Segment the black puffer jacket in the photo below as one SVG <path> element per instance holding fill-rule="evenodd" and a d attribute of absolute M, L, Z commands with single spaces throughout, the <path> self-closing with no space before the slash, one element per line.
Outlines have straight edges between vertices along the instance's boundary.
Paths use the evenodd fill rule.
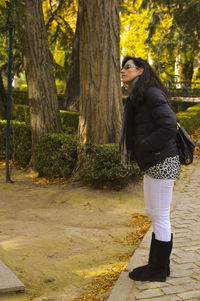
<path fill-rule="evenodd" d="M 142 171 L 146 170 L 150 167 L 162 161 L 167 157 L 177 155 L 178 153 L 175 137 L 177 132 L 177 120 L 175 114 L 170 107 L 166 98 L 164 94 L 160 89 L 154 87 L 150 87 L 147 91 L 144 98 L 144 102 L 137 105 L 132 112 L 133 116 L 131 121 L 131 125 L 132 129 L 130 129 L 130 120 L 128 126 L 129 130 L 127 132 L 127 141 L 129 144 L 127 147 L 128 149 L 131 144 L 131 148 L 133 156 Z"/>

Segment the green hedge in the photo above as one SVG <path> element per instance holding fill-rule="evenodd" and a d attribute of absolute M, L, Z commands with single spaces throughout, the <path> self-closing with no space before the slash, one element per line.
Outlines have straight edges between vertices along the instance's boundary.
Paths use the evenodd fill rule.
<path fill-rule="evenodd" d="M 186 111 L 177 113 L 177 117 L 179 118 L 180 122 L 181 125 L 186 129 L 189 134 L 192 134 L 194 131 L 195 130 L 200 127 L 200 104 L 198 104 L 188 108 Z"/>
<path fill-rule="evenodd" d="M 5 159 L 6 149 L 6 121 L 4 120 L 0 120 L 0 159 Z"/>
<path fill-rule="evenodd" d="M 84 162 L 80 171 L 80 175 L 83 183 L 86 184 L 90 184 L 96 187 L 101 187 L 105 185 L 110 187 L 117 188 L 121 188 L 127 185 L 130 179 L 132 179 L 139 175 L 140 173 L 138 166 L 135 164 L 131 164 L 128 168 L 124 168 L 121 163 L 121 157 L 119 151 L 119 144 L 98 145 L 86 144 L 85 148 L 83 152 L 83 162 Z"/>
<path fill-rule="evenodd" d="M 27 91 L 23 91 L 16 89 L 12 89 L 12 96 L 13 102 L 14 104 L 29 105 L 28 93 Z M 58 92 L 57 96 L 58 96 L 59 107 L 62 108 L 63 100 L 63 94 L 59 94 Z"/>
<path fill-rule="evenodd" d="M 120 156 L 118 148 L 118 144 L 111 144 L 102 146 L 98 145 L 86 144 L 82 154 L 83 163 L 80 169 L 80 177 L 83 183 L 92 185 L 96 187 L 108 186 L 110 187 L 119 188 L 125 186 L 128 182 L 131 179 L 139 174 L 139 169 L 135 164 L 126 169 L 120 164 Z M 39 173 L 39 175 L 51 178 L 58 177 L 69 177 L 76 164 L 77 158 L 77 137 L 73 134 L 65 134 L 47 134 L 42 137 L 41 138 L 36 148 L 35 164 L 34 167 Z M 11 124 L 11 157 L 20 165 L 24 167 L 28 164 L 31 156 L 31 133 L 30 126 L 24 122 L 13 121 Z M 177 113 L 178 118 L 180 118 L 180 122 L 190 134 L 200 126 L 200 104 L 199 104 L 189 108 L 184 112 Z M 73 132 L 72 129 L 78 126 L 78 113 L 61 112 L 62 124 L 69 124 L 73 127 L 66 127 L 69 133 Z M 6 126 L 6 121 L 0 121 L 0 158 L 5 160 Z M 23 111 L 25 107 L 22 104 L 19 108 Z"/>
<path fill-rule="evenodd" d="M 89 144 L 86 144 L 83 150 L 82 155 L 83 163 L 79 171 L 80 181 L 84 184 L 89 184 L 96 187 L 102 187 L 106 185 L 111 188 L 121 188 L 127 185 L 128 181 L 136 177 L 140 172 L 137 166 L 133 164 L 126 169 L 121 165 L 120 160 L 119 148 L 118 144 L 113 144 L 101 146 Z M 36 151 L 34 168 L 39 174 L 41 176 L 49 178 L 62 177 L 70 177 L 71 174 L 77 162 L 77 138 L 75 135 L 57 134 L 45 134 L 40 140 L 37 146 Z"/>
<path fill-rule="evenodd" d="M 30 126 L 29 126 L 23 122 L 19 122 L 13 121 L 11 124 L 11 158 L 15 160 L 20 166 L 25 167 L 26 167 L 30 160 L 31 156 L 31 131 Z M 5 159 L 6 149 L 6 121 L 4 120 L 0 120 L 0 157 L 1 159 Z"/>
<path fill-rule="evenodd" d="M 113 144 L 101 146 L 97 145 L 87 144 L 84 149 L 83 156 L 83 164 L 80 170 L 80 175 L 81 181 L 85 184 L 90 184 L 96 187 L 101 187 L 105 185 L 114 188 L 120 188 L 126 185 L 128 181 L 139 174 L 139 168 L 135 165 L 131 165 L 127 170 L 121 165 L 120 160 L 119 148 L 118 144 Z M 34 168 L 39 174 L 41 176 L 49 178 L 62 177 L 69 177 L 71 174 L 77 162 L 77 136 L 64 133 L 62 134 L 46 134 L 42 136 L 36 148 Z M 31 156 L 31 133 L 30 126 L 23 122 L 16 122 L 16 121 L 11 124 L 11 156 L 21 167 L 26 167 L 30 160 Z M 0 155 L 1 159 L 5 159 L 5 153 L 6 121 L 0 121 Z"/>
<path fill-rule="evenodd" d="M 12 97 L 14 104 L 29 105 L 28 92 L 26 91 L 21 91 L 16 89 L 12 89 Z"/>
<path fill-rule="evenodd" d="M 61 121 L 63 129 L 66 132 L 72 133 L 77 132 L 78 128 L 79 118 L 79 114 L 75 112 L 71 112 L 62 110 L 60 112 Z M 25 105 L 18 104 L 14 104 L 12 107 L 12 119 L 18 121 L 23 122 L 30 123 L 30 113 L 29 106 Z"/>
<path fill-rule="evenodd" d="M 41 138 L 36 148 L 34 168 L 39 174 L 39 176 L 42 176 L 50 178 L 61 177 L 69 177 L 74 169 L 77 159 L 77 138 L 75 135 L 57 134 L 44 134 Z"/>
<path fill-rule="evenodd" d="M 63 129 L 63 131 L 66 131 L 70 129 L 68 128 L 71 128 L 73 132 L 77 133 L 78 129 L 79 119 L 79 113 L 66 111 L 61 110 L 60 113 L 61 121 Z"/>
<path fill-rule="evenodd" d="M 14 120 L 22 122 L 30 123 L 30 112 L 29 107 L 28 105 L 18 104 L 13 104 L 12 107 L 12 111 L 11 116 L 12 120 Z"/>

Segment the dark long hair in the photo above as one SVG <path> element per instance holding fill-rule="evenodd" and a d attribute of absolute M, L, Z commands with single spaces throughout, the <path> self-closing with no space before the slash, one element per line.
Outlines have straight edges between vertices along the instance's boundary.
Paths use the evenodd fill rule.
<path fill-rule="evenodd" d="M 162 90 L 169 102 L 170 104 L 169 94 L 166 88 L 156 73 L 146 60 L 140 59 L 142 58 L 137 58 L 129 56 L 125 56 L 122 62 L 122 67 L 125 65 L 128 60 L 133 60 L 133 61 L 135 65 L 138 69 L 143 68 L 143 72 L 139 77 L 139 78 L 135 84 L 133 89 L 131 92 L 130 97 L 133 103 L 135 104 L 139 102 L 143 102 L 144 100 L 144 96 L 148 88 L 152 87 L 156 87 Z"/>

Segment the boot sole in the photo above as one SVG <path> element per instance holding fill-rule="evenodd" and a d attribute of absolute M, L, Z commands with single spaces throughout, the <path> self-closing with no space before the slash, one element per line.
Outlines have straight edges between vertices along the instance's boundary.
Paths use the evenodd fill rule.
<path fill-rule="evenodd" d="M 158 278 L 144 279 L 136 279 L 129 277 L 131 279 L 135 281 L 140 281 L 145 282 L 143 281 L 152 282 L 166 282 L 166 278 Z"/>

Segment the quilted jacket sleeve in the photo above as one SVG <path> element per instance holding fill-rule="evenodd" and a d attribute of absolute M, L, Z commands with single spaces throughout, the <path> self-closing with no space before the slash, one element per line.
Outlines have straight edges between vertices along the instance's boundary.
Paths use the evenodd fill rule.
<path fill-rule="evenodd" d="M 142 142 L 142 146 L 146 152 L 147 151 L 153 152 L 164 147 L 167 142 L 172 138 L 176 136 L 177 130 L 177 120 L 175 114 L 169 105 L 165 95 L 160 89 L 153 87 L 148 89 L 147 93 L 145 98 L 148 109 L 151 115 L 152 120 L 155 126 L 151 134 L 145 137 Z"/>

